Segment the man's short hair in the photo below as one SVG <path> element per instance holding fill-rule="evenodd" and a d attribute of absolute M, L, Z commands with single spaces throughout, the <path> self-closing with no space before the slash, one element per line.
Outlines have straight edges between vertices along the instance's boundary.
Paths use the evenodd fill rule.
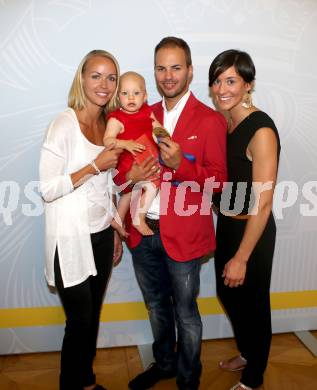
<path fill-rule="evenodd" d="M 183 49 L 183 50 L 185 54 L 186 64 L 188 67 L 192 65 L 191 52 L 190 48 L 186 41 L 182 39 L 177 37 L 170 36 L 164 38 L 156 45 L 154 55 L 154 63 L 156 63 L 156 55 L 158 51 L 162 48 L 173 48 L 177 47 Z"/>

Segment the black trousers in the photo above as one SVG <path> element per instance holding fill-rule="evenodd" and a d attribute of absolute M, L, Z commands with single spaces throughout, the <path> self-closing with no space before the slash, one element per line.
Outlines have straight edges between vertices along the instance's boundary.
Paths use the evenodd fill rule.
<path fill-rule="evenodd" d="M 248 262 L 245 281 L 242 286 L 231 288 L 224 285 L 224 280 L 222 276 L 223 268 L 236 252 L 242 239 L 246 222 L 245 220 L 236 220 L 221 215 L 218 220 L 217 229 L 217 248 L 215 254 L 215 262 L 217 289 L 217 293 L 231 321 L 238 348 L 242 355 L 248 362 L 242 373 L 241 382 L 254 389 L 263 383 L 263 375 L 267 364 L 271 341 L 272 332 L 271 327 L 270 294 L 270 283 L 276 231 L 274 219 L 270 216 L 267 225 Z"/>
<path fill-rule="evenodd" d="M 106 287 L 112 270 L 114 243 L 113 230 L 111 227 L 101 232 L 91 234 L 91 239 L 95 263 L 97 271 L 97 276 L 91 276 L 81 284 L 70 287 L 64 288 L 60 270 L 58 253 L 56 248 L 54 264 L 55 278 L 55 282 L 66 316 L 66 325 L 61 354 L 60 383 L 60 390 L 82 390 L 84 386 L 94 385 L 95 381 L 95 376 L 93 372 L 93 362 L 96 352 L 96 346 L 99 324 L 100 312 Z"/>

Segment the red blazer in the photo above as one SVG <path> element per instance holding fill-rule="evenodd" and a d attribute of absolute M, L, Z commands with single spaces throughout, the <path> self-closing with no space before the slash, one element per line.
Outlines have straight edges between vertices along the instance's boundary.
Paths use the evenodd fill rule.
<path fill-rule="evenodd" d="M 211 208 L 211 198 L 210 189 L 212 185 L 212 178 L 219 183 L 219 187 L 213 191 L 220 191 L 227 178 L 226 169 L 226 121 L 222 115 L 199 101 L 191 94 L 179 118 L 171 139 L 180 145 L 182 152 L 190 154 L 196 158 L 194 162 L 183 157 L 179 168 L 175 171 L 163 166 L 161 178 L 160 195 L 160 233 L 163 245 L 169 257 L 177 261 L 188 261 L 206 255 L 215 249 L 215 236 Z M 130 234 L 127 244 L 133 248 L 139 244 L 142 236 L 131 224 L 130 212 L 126 220 L 126 228 Z M 158 121 L 163 122 L 163 114 L 162 101 L 151 106 Z M 116 184 L 124 183 L 127 170 L 122 169 L 115 179 Z M 176 181 L 180 183 L 178 186 L 172 185 L 171 181 Z M 165 172 L 169 172 L 170 178 L 166 179 Z"/>

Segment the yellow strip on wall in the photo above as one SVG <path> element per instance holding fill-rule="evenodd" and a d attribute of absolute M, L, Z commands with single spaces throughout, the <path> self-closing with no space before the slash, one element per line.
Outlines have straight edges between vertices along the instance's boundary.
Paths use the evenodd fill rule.
<path fill-rule="evenodd" d="M 30 327 L 35 326 L 46 326 L 64 324 L 65 318 L 62 307 L 58 306 L 56 307 L 13 308 L 5 309 L 0 309 L 0 328 Z M 122 303 L 112 303 L 104 304 L 101 315 L 101 322 L 120 322 L 132 320 L 146 320 L 148 317 L 146 308 L 143 302 L 124 302 Z M 281 310 L 299 308 L 317 307 L 317 290 L 311 291 L 285 292 L 271 293 L 271 305 L 273 310 Z M 198 298 L 199 309 L 202 315 L 211 315 L 222 314 L 223 310 L 216 297 Z"/>

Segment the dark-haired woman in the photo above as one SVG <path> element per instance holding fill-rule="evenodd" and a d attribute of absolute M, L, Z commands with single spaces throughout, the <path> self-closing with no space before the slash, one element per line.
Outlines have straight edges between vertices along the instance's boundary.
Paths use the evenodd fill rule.
<path fill-rule="evenodd" d="M 255 77 L 255 68 L 252 60 L 247 53 L 236 50 L 228 50 L 218 55 L 211 64 L 209 71 L 209 83 L 214 101 L 218 108 L 228 114 L 227 156 L 228 174 L 228 184 L 222 194 L 216 234 L 217 244 L 215 258 L 217 293 L 231 321 L 240 355 L 219 363 L 221 368 L 233 371 L 242 370 L 241 380 L 231 389 L 242 390 L 257 389 L 263 382 L 263 376 L 267 363 L 271 341 L 270 282 L 276 230 L 272 209 L 273 192 L 277 174 L 280 146 L 278 133 L 274 123 L 268 115 L 254 106 L 251 98 Z"/>

